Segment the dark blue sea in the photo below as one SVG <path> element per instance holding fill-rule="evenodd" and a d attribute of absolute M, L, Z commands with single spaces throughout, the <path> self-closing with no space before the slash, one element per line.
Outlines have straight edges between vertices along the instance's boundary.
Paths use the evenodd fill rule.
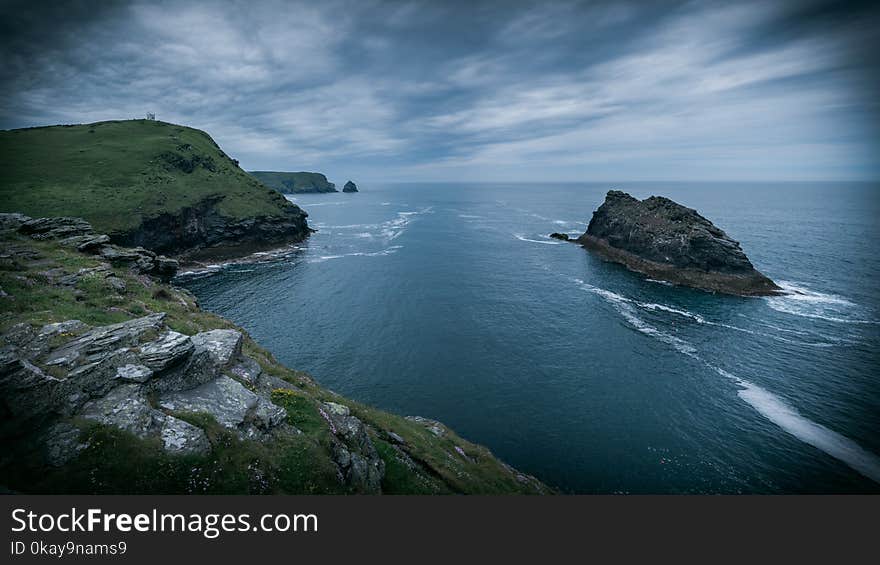
<path fill-rule="evenodd" d="M 462 184 L 365 185 L 359 194 L 299 195 L 291 199 L 304 208 L 317 232 L 286 259 L 263 264 L 227 265 L 178 280 L 198 296 L 203 306 L 240 324 L 285 364 L 312 374 L 321 384 L 344 395 L 399 414 L 424 416 L 443 421 L 469 440 L 486 445 L 501 459 L 568 493 L 711 493 L 880 492 L 880 227 L 880 186 L 854 183 L 694 183 Z M 554 230 L 580 235 L 609 188 L 622 189 L 640 198 L 660 194 L 697 209 L 739 242 L 757 268 L 793 293 L 785 297 L 739 298 L 666 285 L 598 259 L 580 247 L 547 238 Z"/>

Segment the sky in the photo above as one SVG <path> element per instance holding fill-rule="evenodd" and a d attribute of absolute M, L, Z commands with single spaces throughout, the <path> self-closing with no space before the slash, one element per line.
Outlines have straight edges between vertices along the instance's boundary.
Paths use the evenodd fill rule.
<path fill-rule="evenodd" d="M 429 181 L 880 180 L 880 11 L 876 4 L 811 1 L 708 2 L 394 1 L 251 2 L 246 1 L 38 2 L 0 1 L 0 129 L 135 118 L 153 111 L 158 119 L 204 129 L 247 170 L 322 171 L 336 182 Z"/>

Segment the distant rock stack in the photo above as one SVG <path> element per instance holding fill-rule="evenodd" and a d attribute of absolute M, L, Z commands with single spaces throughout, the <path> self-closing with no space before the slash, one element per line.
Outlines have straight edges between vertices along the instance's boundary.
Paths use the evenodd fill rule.
<path fill-rule="evenodd" d="M 604 258 L 624 265 L 631 270 L 665 281 L 715 292 L 749 296 L 773 295 L 781 293 L 781 289 L 770 279 L 755 269 L 738 243 L 693 209 L 681 205 L 665 197 L 652 196 L 641 201 L 624 192 L 612 190 L 607 193 L 605 201 L 594 213 L 586 232 L 575 241 Z"/>
<path fill-rule="evenodd" d="M 345 184 L 343 188 L 343 192 L 346 193 L 353 193 L 358 192 L 358 190 L 357 186 L 353 181 L 349 180 Z"/>

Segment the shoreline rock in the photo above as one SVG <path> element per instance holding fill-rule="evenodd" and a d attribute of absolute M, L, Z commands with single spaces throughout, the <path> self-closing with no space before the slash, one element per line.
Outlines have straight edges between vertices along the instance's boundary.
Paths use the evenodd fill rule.
<path fill-rule="evenodd" d="M 342 191 L 344 193 L 354 193 L 358 192 L 358 190 L 357 186 L 353 181 L 349 180 L 345 184 Z"/>
<path fill-rule="evenodd" d="M 607 193 L 605 201 L 594 213 L 586 232 L 574 241 L 607 260 L 621 264 L 631 270 L 664 281 L 709 291 L 744 296 L 763 296 L 781 294 L 783 290 L 755 268 L 742 250 L 740 244 L 693 209 L 681 205 L 665 197 L 652 196 L 641 201 L 624 192 L 612 190 Z"/>

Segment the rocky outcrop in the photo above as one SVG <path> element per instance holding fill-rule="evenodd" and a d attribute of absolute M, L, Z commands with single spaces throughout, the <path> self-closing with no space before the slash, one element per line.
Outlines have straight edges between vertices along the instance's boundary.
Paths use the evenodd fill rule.
<path fill-rule="evenodd" d="M 300 434 L 287 420 L 286 411 L 271 401 L 271 390 L 292 385 L 263 374 L 258 363 L 241 352 L 242 334 L 234 329 L 217 329 L 186 336 L 165 327 L 163 312 L 115 324 L 91 328 L 75 319 L 26 331 L 21 327 L 2 336 L 6 345 L 0 349 L 0 389 L 5 426 L 2 436 L 13 436 L 40 425 L 55 430 L 44 437 L 47 458 L 59 465 L 75 457 L 82 448 L 74 439 L 57 437 L 78 418 L 123 430 L 141 438 L 157 438 L 168 453 L 206 453 L 212 448 L 204 429 L 184 419 L 189 414 L 203 414 L 245 440 L 268 441 L 280 434 Z M 346 406 L 328 402 L 322 410 L 333 434 L 332 453 L 343 482 L 358 492 L 380 492 L 384 467 L 362 421 L 351 415 Z M 269 381 L 263 386 L 257 386 L 262 377 Z M 236 378 L 242 373 L 248 378 L 242 382 Z M 58 344 L 59 336 L 67 338 Z"/>
<path fill-rule="evenodd" d="M 349 180 L 345 184 L 342 192 L 347 193 L 353 193 L 358 192 L 358 190 L 357 186 L 353 181 Z"/>
<path fill-rule="evenodd" d="M 243 219 L 234 219 L 220 213 L 217 206 L 222 199 L 218 197 L 205 199 L 194 206 L 184 207 L 177 211 L 161 213 L 145 219 L 137 228 L 123 232 L 111 234 L 113 240 L 124 246 L 147 248 L 160 253 L 166 253 L 181 257 L 204 256 L 228 257 L 245 255 L 249 253 L 303 240 L 311 233 L 307 223 L 307 213 L 277 194 L 282 213 L 269 216 L 256 216 Z"/>
<path fill-rule="evenodd" d="M 15 230 L 36 240 L 57 240 L 63 246 L 74 248 L 81 252 L 98 255 L 109 263 L 105 266 L 80 270 L 78 273 L 68 274 L 45 272 L 47 278 L 64 285 L 73 286 L 86 276 L 101 275 L 108 279 L 115 279 L 124 289 L 124 282 L 119 281 L 110 269 L 110 265 L 128 267 L 135 273 L 153 275 L 163 280 L 170 280 L 177 272 L 179 265 L 178 261 L 140 247 L 134 248 L 124 248 L 110 243 L 110 236 L 95 233 L 90 223 L 80 218 L 60 217 L 34 219 L 20 214 L 0 214 L 0 225 L 4 229 Z"/>
<path fill-rule="evenodd" d="M 608 192 L 605 201 L 594 213 L 586 232 L 575 241 L 604 258 L 622 264 L 632 270 L 661 280 L 711 291 L 738 295 L 755 296 L 778 294 L 781 289 L 772 281 L 754 268 L 738 243 L 694 210 L 664 197 L 653 196 L 641 201 L 623 192 L 613 190 Z"/>
<path fill-rule="evenodd" d="M 550 238 L 556 239 L 564 241 L 569 241 L 570 239 L 569 235 L 564 233 L 555 232 L 550 234 Z"/>

